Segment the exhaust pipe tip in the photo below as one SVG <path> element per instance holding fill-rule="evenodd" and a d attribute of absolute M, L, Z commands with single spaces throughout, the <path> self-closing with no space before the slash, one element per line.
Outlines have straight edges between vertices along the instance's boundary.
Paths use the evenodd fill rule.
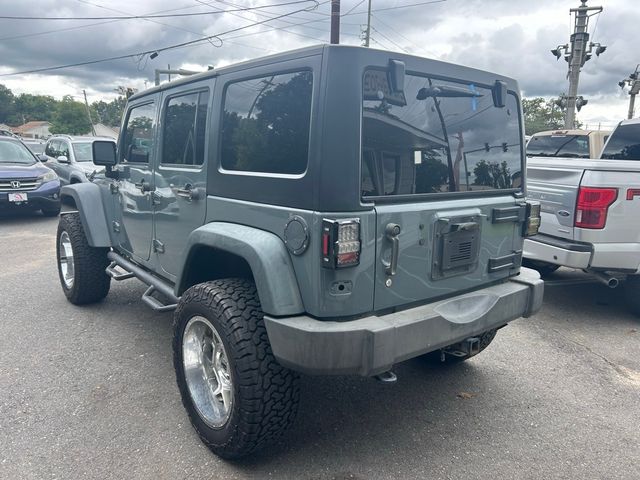
<path fill-rule="evenodd" d="M 607 286 L 612 289 L 617 288 L 619 284 L 619 280 L 617 278 L 613 277 L 612 278 L 611 277 L 607 283 Z"/>
<path fill-rule="evenodd" d="M 618 287 L 620 282 L 618 278 L 614 277 L 602 272 L 592 272 L 596 279 L 598 280 L 609 288 L 614 289 Z"/>

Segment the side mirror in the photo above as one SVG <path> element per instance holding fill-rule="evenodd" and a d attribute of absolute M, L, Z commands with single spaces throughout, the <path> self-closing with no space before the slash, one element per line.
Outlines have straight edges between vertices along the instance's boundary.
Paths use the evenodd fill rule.
<path fill-rule="evenodd" d="M 497 108 L 503 108 L 506 106 L 507 94 L 507 86 L 505 82 L 497 79 L 492 88 L 493 105 Z"/>
<path fill-rule="evenodd" d="M 116 146 L 114 142 L 110 141 L 103 141 L 95 140 L 92 145 L 93 163 L 96 165 L 109 167 L 116 165 L 117 161 L 116 150 Z"/>
<path fill-rule="evenodd" d="M 391 91 L 400 93 L 404 92 L 405 76 L 405 63 L 401 61 L 397 60 L 389 60 L 389 75 Z"/>
<path fill-rule="evenodd" d="M 60 155 L 62 156 L 58 156 L 56 160 L 60 163 L 64 163 L 66 164 L 70 163 L 68 157 L 64 155 Z"/>
<path fill-rule="evenodd" d="M 38 154 L 37 157 L 38 160 L 43 163 L 48 161 L 48 159 L 47 155 L 43 154 Z"/>

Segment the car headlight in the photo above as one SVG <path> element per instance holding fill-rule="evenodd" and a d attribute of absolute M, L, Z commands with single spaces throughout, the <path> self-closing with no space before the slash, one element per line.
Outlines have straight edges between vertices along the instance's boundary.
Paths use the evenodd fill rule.
<path fill-rule="evenodd" d="M 52 171 L 49 171 L 38 177 L 38 181 L 41 183 L 44 183 L 56 180 L 58 179 L 58 177 L 56 173 Z"/>

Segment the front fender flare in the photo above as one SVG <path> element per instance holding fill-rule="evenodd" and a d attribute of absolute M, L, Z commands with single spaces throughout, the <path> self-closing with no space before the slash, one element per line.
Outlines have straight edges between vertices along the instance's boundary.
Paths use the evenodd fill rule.
<path fill-rule="evenodd" d="M 176 280 L 176 295 L 180 296 L 187 288 L 185 284 L 186 272 L 193 254 L 199 247 L 208 247 L 233 254 L 243 258 L 251 268 L 263 311 L 274 316 L 296 315 L 305 311 L 289 254 L 282 240 L 275 234 L 247 226 L 223 222 L 212 222 L 196 229 L 189 236 L 185 250 L 183 268 Z"/>
<path fill-rule="evenodd" d="M 61 190 L 61 201 L 63 205 L 71 199 L 79 212 L 85 234 L 89 245 L 93 247 L 111 247 L 112 243 L 107 225 L 100 187 L 94 183 L 86 182 L 63 186 Z"/>

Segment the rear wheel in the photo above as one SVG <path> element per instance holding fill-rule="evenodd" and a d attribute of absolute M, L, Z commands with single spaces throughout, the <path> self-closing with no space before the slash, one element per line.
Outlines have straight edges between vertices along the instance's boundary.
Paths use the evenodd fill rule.
<path fill-rule="evenodd" d="M 81 220 L 77 212 L 60 216 L 57 237 L 56 249 L 59 277 L 65 295 L 70 302 L 76 305 L 94 303 L 100 301 L 108 294 L 110 286 L 110 278 L 105 271 L 109 263 L 107 256 L 109 249 L 92 247 L 88 244 Z"/>
<path fill-rule="evenodd" d="M 550 263 L 542 261 L 535 260 L 523 259 L 522 264 L 523 266 L 537 270 L 540 274 L 543 277 L 547 276 L 555 272 L 560 266 L 560 265 Z"/>
<path fill-rule="evenodd" d="M 424 358 L 431 363 L 446 364 L 450 365 L 460 363 L 478 354 L 488 347 L 495 337 L 498 329 L 491 329 L 477 336 L 479 339 L 479 347 L 477 352 L 473 354 L 459 354 L 447 353 L 446 350 L 454 346 L 445 347 L 443 350 L 445 350 L 444 358 L 443 359 L 441 349 L 424 355 Z"/>
<path fill-rule="evenodd" d="M 181 298 L 175 313 L 173 348 L 176 377 L 182 400 L 194 428 L 204 443 L 216 454 L 225 458 L 237 458 L 248 454 L 267 444 L 280 435 L 294 422 L 299 398 L 298 375 L 280 365 L 274 357 L 270 347 L 256 290 L 253 283 L 240 279 L 225 279 L 199 284 L 188 289 Z"/>
<path fill-rule="evenodd" d="M 628 307 L 631 312 L 637 315 L 640 315 L 640 275 L 628 275 L 624 285 L 624 290 L 626 302 Z"/>

